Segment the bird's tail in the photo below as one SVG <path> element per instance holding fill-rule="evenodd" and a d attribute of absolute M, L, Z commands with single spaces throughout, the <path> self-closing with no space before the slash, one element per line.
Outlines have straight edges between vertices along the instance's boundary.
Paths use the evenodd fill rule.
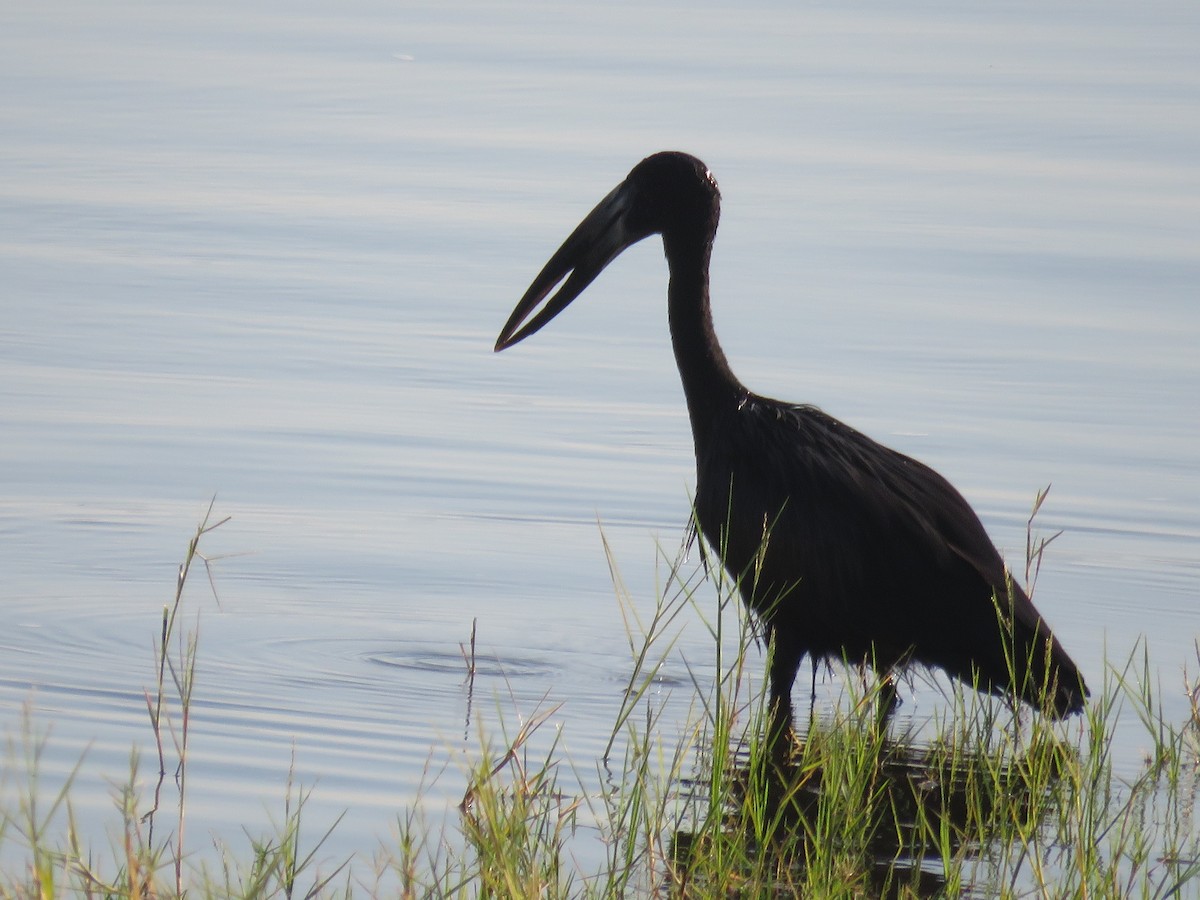
<path fill-rule="evenodd" d="M 1015 696 L 1057 719 L 1082 711 L 1090 694 L 1082 673 L 1055 637 L 1020 586 L 1009 579 L 1007 584 L 1008 604 L 996 603 L 1005 636 L 1005 663 L 1008 670 L 1008 683 Z"/>

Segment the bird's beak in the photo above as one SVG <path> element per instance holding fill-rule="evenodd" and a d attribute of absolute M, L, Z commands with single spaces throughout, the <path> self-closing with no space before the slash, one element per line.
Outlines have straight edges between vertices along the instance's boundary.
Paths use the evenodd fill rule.
<path fill-rule="evenodd" d="M 633 199 L 633 189 L 628 182 L 623 182 L 599 203 L 576 228 L 546 264 L 519 302 L 501 331 L 494 348 L 498 352 L 537 332 L 583 292 L 607 265 L 625 249 L 647 236 L 651 232 L 631 229 L 628 222 Z M 567 279 L 559 289 L 531 319 L 531 314 L 563 279 Z"/>

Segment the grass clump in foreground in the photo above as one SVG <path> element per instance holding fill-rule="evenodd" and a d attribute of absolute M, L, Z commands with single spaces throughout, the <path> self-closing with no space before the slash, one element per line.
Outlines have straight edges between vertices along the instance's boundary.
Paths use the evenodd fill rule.
<path fill-rule="evenodd" d="M 108 852 L 95 852 L 79 830 L 69 795 L 83 760 L 78 762 L 47 803 L 42 791 L 45 758 L 51 738 L 50 730 L 38 728 L 26 703 L 19 739 L 8 739 L 0 794 L 0 898 L 49 898 L 68 896 L 139 899 L 191 895 L 221 897 L 288 897 L 321 895 L 346 868 L 345 862 L 318 873 L 313 862 L 329 830 L 308 849 L 302 849 L 300 828 L 309 791 L 287 779 L 282 818 L 272 834 L 256 838 L 247 831 L 248 845 L 242 852 L 215 839 L 216 864 L 191 863 L 186 824 L 190 792 L 188 781 L 191 710 L 198 649 L 198 627 L 186 628 L 182 620 L 184 592 L 196 561 L 204 564 L 215 597 L 209 558 L 200 552 L 201 540 L 229 519 L 213 520 L 212 502 L 190 539 L 178 571 L 173 600 L 162 609 L 161 628 L 154 641 L 154 684 L 143 694 L 158 764 L 147 799 L 141 752 L 133 748 L 125 776 L 111 779 L 117 822 Z"/>
<path fill-rule="evenodd" d="M 460 806 L 432 825 L 416 804 L 399 815 L 397 833 L 364 859 L 317 864 L 322 837 L 303 850 L 300 827 L 306 792 L 290 785 L 277 831 L 239 851 L 222 846 L 217 866 L 190 862 L 185 837 L 189 707 L 198 641 L 177 623 L 183 589 L 201 540 L 213 526 L 207 516 L 192 538 L 156 649 L 157 685 L 146 698 L 159 759 L 159 779 L 151 804 L 143 804 L 137 754 L 115 796 L 120 827 L 106 867 L 78 835 L 70 809 L 71 778 L 47 801 L 39 792 L 39 771 L 46 738 L 26 719 L 21 740 L 10 744 L 0 822 L 0 860 L 23 859 L 22 867 L 0 875 L 0 897 L 332 896 L 559 897 L 677 896 L 682 897 L 1062 897 L 1168 897 L 1192 894 L 1200 883 L 1200 844 L 1193 816 L 1200 774 L 1200 682 L 1183 673 L 1192 713 L 1185 722 L 1165 720 L 1144 650 L 1121 666 L 1109 666 L 1084 716 L 1057 724 L 964 689 L 947 689 L 947 702 L 924 721 L 880 718 L 877 690 L 845 670 L 835 702 L 811 711 L 786 753 L 768 745 L 753 629 L 727 580 L 713 571 L 717 602 L 699 569 L 674 559 L 650 617 L 640 617 L 609 556 L 634 662 L 596 778 L 574 768 L 558 732 L 549 741 L 533 739 L 559 710 L 547 701 L 494 734 L 479 733 Z M 667 722 L 654 690 L 684 617 L 701 616 L 714 640 L 715 660 L 703 670 L 689 669 L 697 697 L 689 723 Z M 1121 778 L 1113 759 L 1117 729 L 1133 722 L 1150 749 L 1137 775 Z M 66 836 L 52 824 L 65 810 Z M 594 834 L 597 853 L 579 847 Z M 160 803 L 165 778 L 172 800 Z"/>

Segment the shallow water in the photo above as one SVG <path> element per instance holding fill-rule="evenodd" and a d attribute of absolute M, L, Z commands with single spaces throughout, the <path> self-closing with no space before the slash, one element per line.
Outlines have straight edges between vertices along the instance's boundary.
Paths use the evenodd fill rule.
<path fill-rule="evenodd" d="M 88 747 L 74 802 L 98 843 L 132 745 L 152 752 L 143 691 L 153 683 L 152 644 L 185 544 L 212 496 L 227 524 L 206 538 L 220 604 L 194 572 L 186 609 L 200 619 L 188 828 L 202 849 L 210 833 L 232 842 L 279 810 L 292 752 L 298 781 L 315 785 L 308 821 L 328 823 L 346 809 L 328 854 L 369 854 L 432 771 L 452 762 L 425 796 L 431 810 L 461 797 L 463 729 L 561 704 L 552 720 L 578 769 L 595 770 L 632 664 L 600 537 L 602 530 L 641 609 L 652 607 L 659 550 L 671 557 L 682 537 L 692 476 L 690 435 L 666 334 L 662 252 L 649 241 L 624 255 L 553 327 L 499 357 L 490 346 L 516 299 L 574 223 L 646 153 L 672 146 L 701 154 L 721 181 L 725 208 L 714 260 L 714 316 L 732 365 L 754 389 L 821 407 L 944 472 L 972 501 L 1007 558 L 1020 569 L 1028 511 L 1038 488 L 1054 484 L 1038 524 L 1054 541 L 1037 585 L 1037 603 L 1092 681 L 1146 640 L 1170 718 L 1185 716 L 1181 666 L 1195 668 L 1200 566 L 1200 304 L 1200 68 L 1196 11 L 1184 4 L 1092 5 L 1085 14 L 1022 3 L 991 11 L 925 6 L 678 8 L 666 5 L 354 5 L 339 9 L 267 2 L 253 5 L 28 5 L 1 13 L 0 267 L 5 282 L 0 330 L 0 712 L 10 736 L 20 735 L 22 703 L 52 732 L 47 778 L 60 778 Z M 691 702 L 685 659 L 702 667 L 713 651 L 693 620 L 660 684 L 678 722 Z M 476 619 L 480 662 L 469 722 L 461 651 Z M 1117 765 L 1137 771 L 1142 739 L 1131 730 Z M 915 718 L 937 701 L 918 682 L 905 707 Z"/>

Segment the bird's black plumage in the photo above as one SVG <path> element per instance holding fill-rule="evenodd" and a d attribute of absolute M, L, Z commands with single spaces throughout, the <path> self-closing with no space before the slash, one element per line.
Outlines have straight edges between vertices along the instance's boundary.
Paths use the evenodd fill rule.
<path fill-rule="evenodd" d="M 670 270 L 668 304 L 672 341 L 692 424 L 697 463 L 696 516 L 701 531 L 768 630 L 772 649 L 771 692 L 777 711 L 790 715 L 790 689 L 803 655 L 870 662 L 883 672 L 912 661 L 934 666 L 985 690 L 1013 694 L 1047 713 L 1060 716 L 1081 710 L 1088 693 L 1083 678 L 1020 586 L 1012 581 L 1002 559 L 969 504 L 945 479 L 924 464 L 882 445 L 814 407 L 786 403 L 753 394 L 733 375 L 713 331 L 709 300 L 709 263 L 721 200 L 715 180 L 700 159 L 670 151 L 646 158 L 591 212 L 551 258 L 512 313 L 495 344 L 498 352 L 535 332 L 561 311 L 625 248 L 652 234 L 661 233 Z"/>

